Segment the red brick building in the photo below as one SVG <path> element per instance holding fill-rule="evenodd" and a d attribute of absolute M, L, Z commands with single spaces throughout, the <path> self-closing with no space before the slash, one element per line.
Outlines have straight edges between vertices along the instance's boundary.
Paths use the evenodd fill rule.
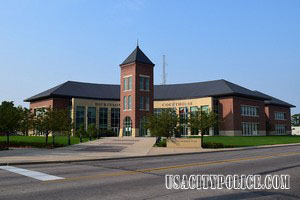
<path fill-rule="evenodd" d="M 136 48 L 120 66 L 120 85 L 100 84 L 85 83 L 69 81 L 24 100 L 30 103 L 30 108 L 35 111 L 41 108 L 46 107 L 69 109 L 76 129 L 83 123 L 86 127 L 90 124 L 96 124 L 97 128 L 104 131 L 110 129 L 120 136 L 146 136 L 149 134 L 141 125 L 147 114 L 152 113 L 159 114 L 163 109 L 172 108 L 176 109 L 180 119 L 187 119 L 188 113 L 196 109 L 211 110 L 218 113 L 220 122 L 218 126 L 208 132 L 211 135 L 226 135 L 237 136 L 260 135 L 278 135 L 291 134 L 291 116 L 290 109 L 295 106 L 273 97 L 257 91 L 253 91 L 238 85 L 222 79 L 218 80 L 194 83 L 163 85 L 153 85 L 154 80 L 153 73 L 154 65 L 148 57 L 147 57 L 138 46 Z M 187 135 L 199 134 L 191 131 L 186 124 L 182 124 L 181 135 Z"/>

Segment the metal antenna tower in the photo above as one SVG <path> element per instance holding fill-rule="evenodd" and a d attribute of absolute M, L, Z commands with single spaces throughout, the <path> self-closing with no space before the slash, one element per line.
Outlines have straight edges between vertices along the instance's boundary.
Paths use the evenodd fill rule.
<path fill-rule="evenodd" d="M 162 81 L 162 85 L 166 85 L 167 80 L 166 75 L 167 77 L 166 70 L 166 66 L 167 64 L 165 60 L 166 59 L 166 55 L 163 55 L 163 68 Z"/>

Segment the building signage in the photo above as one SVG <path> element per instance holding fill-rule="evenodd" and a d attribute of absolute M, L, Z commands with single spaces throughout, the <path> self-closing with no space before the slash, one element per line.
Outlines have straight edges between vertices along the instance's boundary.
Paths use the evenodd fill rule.
<path fill-rule="evenodd" d="M 176 102 L 170 103 L 164 103 L 163 102 L 162 107 L 184 107 L 182 106 L 187 107 L 193 105 L 192 102 L 192 101 L 188 102 L 184 102 L 174 103 Z"/>
<path fill-rule="evenodd" d="M 120 107 L 120 103 L 108 103 L 102 102 L 100 103 L 95 103 L 95 106 L 106 107 Z"/>

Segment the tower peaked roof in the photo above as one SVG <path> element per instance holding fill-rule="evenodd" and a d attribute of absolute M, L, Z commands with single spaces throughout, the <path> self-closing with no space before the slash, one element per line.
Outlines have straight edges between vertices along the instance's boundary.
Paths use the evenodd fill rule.
<path fill-rule="evenodd" d="M 138 45 L 135 50 L 129 55 L 121 65 L 123 65 L 136 62 L 141 63 L 147 64 L 154 65 L 152 62 L 144 53 L 139 47 Z"/>

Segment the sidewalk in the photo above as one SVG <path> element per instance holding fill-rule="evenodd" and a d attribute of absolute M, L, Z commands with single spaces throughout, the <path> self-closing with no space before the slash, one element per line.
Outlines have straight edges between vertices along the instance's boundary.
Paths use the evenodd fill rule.
<path fill-rule="evenodd" d="M 271 145 L 252 147 L 235 148 L 217 149 L 187 148 L 171 148 L 153 147 L 156 138 L 125 138 L 111 137 L 75 145 L 54 149 L 37 149 L 33 148 L 21 149 L 22 148 L 4 151 L 0 151 L 0 165 L 11 165 L 37 163 L 53 163 L 77 161 L 100 160 L 122 158 L 153 156 L 155 156 L 185 154 L 197 153 L 214 152 L 235 151 L 239 151 L 247 149 L 266 148 L 271 148 L 280 146 L 299 145 L 299 143 L 278 145 Z"/>

